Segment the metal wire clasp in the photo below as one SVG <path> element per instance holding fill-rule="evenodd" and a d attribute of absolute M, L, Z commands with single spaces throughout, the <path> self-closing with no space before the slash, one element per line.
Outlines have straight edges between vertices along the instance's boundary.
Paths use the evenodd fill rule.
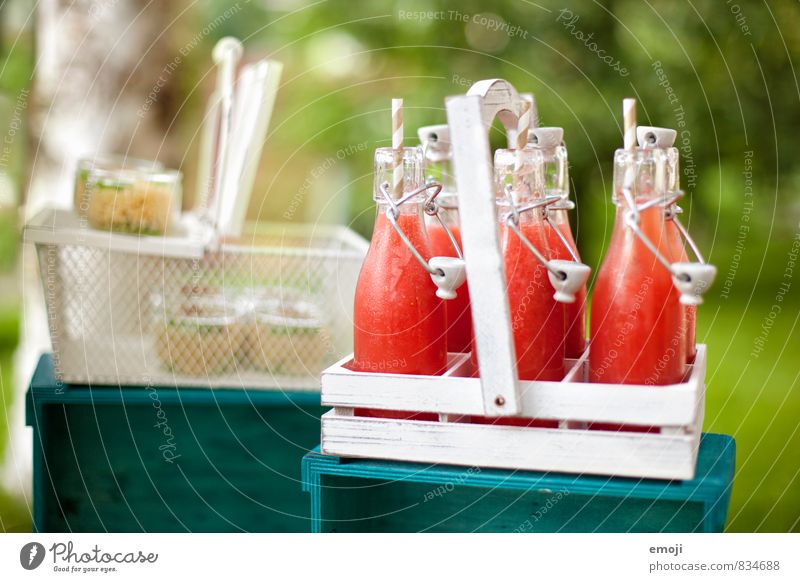
<path fill-rule="evenodd" d="M 541 208 L 545 208 L 561 200 L 561 196 L 549 196 L 531 203 L 524 204 L 518 207 L 513 203 L 511 195 L 512 185 L 508 184 L 505 189 L 510 209 L 510 211 L 502 217 L 503 223 L 510 228 L 525 246 L 544 267 L 551 273 L 562 281 L 566 275 L 551 265 L 550 262 L 522 232 L 518 225 L 522 213 Z"/>
<path fill-rule="evenodd" d="M 681 294 L 680 302 L 687 305 L 697 305 L 702 303 L 702 295 L 711 285 L 716 275 L 716 268 L 712 265 L 706 263 L 694 241 L 677 218 L 677 212 L 668 208 L 684 195 L 684 191 L 676 191 L 672 196 L 653 199 L 639 206 L 636 205 L 631 189 L 627 185 L 622 188 L 622 194 L 630 208 L 624 215 L 625 223 L 656 258 L 668 271 L 672 275 L 673 283 Z M 644 233 L 639 226 L 641 212 L 658 205 L 663 205 L 668 209 L 664 212 L 669 212 L 667 219 L 673 220 L 681 235 L 688 244 L 697 259 L 696 263 L 670 263 L 668 259 L 661 254 L 656 246 Z"/>
<path fill-rule="evenodd" d="M 675 205 L 677 201 L 685 196 L 685 191 L 679 189 L 672 197 L 667 199 L 664 203 L 665 207 L 665 219 L 672 220 L 682 237 L 688 245 L 698 262 L 707 264 L 699 248 L 694 240 L 683 225 L 678 218 L 678 214 L 682 212 L 681 208 Z"/>
<path fill-rule="evenodd" d="M 556 226 L 550 223 L 559 233 L 561 241 L 569 250 L 574 260 L 570 261 L 560 260 L 548 260 L 522 232 L 519 226 L 519 217 L 521 213 L 540 208 L 545 208 L 561 200 L 561 196 L 547 196 L 540 200 L 517 207 L 513 202 L 510 193 L 512 186 L 508 184 L 506 191 L 511 211 L 502 217 L 503 223 L 507 225 L 541 264 L 547 269 L 550 282 L 555 291 L 553 298 L 557 301 L 563 303 L 573 303 L 575 299 L 575 294 L 586 282 L 591 271 L 590 267 L 580 262 L 574 252 Z"/>
<path fill-rule="evenodd" d="M 397 201 L 393 200 L 389 191 L 390 186 L 388 182 L 381 183 L 380 190 L 387 204 L 386 215 L 390 223 L 412 255 L 417 261 L 430 275 L 437 287 L 437 296 L 443 299 L 454 299 L 456 295 L 455 291 L 465 280 L 465 268 L 462 252 L 452 232 L 439 214 L 439 207 L 436 202 L 436 198 L 442 190 L 442 184 L 432 181 L 419 188 L 405 195 Z M 428 190 L 432 190 L 425 200 L 423 207 L 425 213 L 431 216 L 435 216 L 444 229 L 458 257 L 432 257 L 430 262 L 426 261 L 414 246 L 400 227 L 397 221 L 399 214 L 399 207 L 409 200 Z"/>

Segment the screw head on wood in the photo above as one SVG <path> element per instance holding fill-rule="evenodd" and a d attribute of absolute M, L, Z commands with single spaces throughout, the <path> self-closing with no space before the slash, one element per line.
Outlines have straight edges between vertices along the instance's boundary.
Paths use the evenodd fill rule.
<path fill-rule="evenodd" d="M 495 404 L 499 407 L 504 406 L 505 402 L 505 398 L 502 396 L 500 395 L 495 398 Z"/>

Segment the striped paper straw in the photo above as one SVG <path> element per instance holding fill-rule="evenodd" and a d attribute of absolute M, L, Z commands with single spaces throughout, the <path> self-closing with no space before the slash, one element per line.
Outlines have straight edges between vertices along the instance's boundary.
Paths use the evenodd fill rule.
<path fill-rule="evenodd" d="M 623 101 L 623 129 L 624 127 L 623 141 L 624 149 L 631 154 L 634 154 L 636 146 L 636 100 L 632 98 L 625 98 Z M 623 177 L 623 187 L 631 189 L 631 199 L 626 201 L 635 209 L 635 195 L 632 191 L 636 176 L 636 171 L 635 162 L 632 155 L 629 161 Z"/>
<path fill-rule="evenodd" d="M 531 93 L 526 93 L 528 94 L 524 94 L 524 99 L 529 102 L 530 106 L 530 121 L 529 128 L 538 128 L 540 123 L 539 115 L 538 110 L 538 105 L 536 101 L 535 95 Z"/>
<path fill-rule="evenodd" d="M 520 102 L 521 110 L 516 130 L 516 152 L 514 172 L 515 176 L 515 185 L 518 190 L 522 185 L 522 177 L 518 175 L 523 166 L 523 152 L 528 140 L 528 133 L 530 128 L 531 116 L 531 103 L 523 98 Z"/>
<path fill-rule="evenodd" d="M 528 133 L 531 126 L 531 109 L 532 105 L 530 101 L 524 99 L 520 101 L 521 111 L 518 121 L 516 139 L 516 148 L 519 152 L 527 145 L 528 139 Z"/>
<path fill-rule="evenodd" d="M 392 138 L 393 160 L 394 164 L 393 169 L 393 196 L 396 200 L 401 198 L 404 192 L 404 186 L 403 181 L 404 175 L 403 152 L 403 134 L 404 130 L 403 121 L 403 99 L 396 98 L 392 100 Z"/>
<path fill-rule="evenodd" d="M 632 98 L 625 98 L 623 102 L 624 143 L 624 149 L 630 152 L 633 152 L 636 146 L 636 127 L 637 123 L 636 116 L 636 100 Z"/>

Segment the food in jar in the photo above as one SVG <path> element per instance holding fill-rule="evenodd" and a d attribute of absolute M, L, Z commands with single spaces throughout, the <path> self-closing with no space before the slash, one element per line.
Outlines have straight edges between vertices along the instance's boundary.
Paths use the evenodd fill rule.
<path fill-rule="evenodd" d="M 76 183 L 76 210 L 93 228 L 126 234 L 149 235 L 165 235 L 180 210 L 181 200 L 181 173 L 175 170 L 157 169 L 109 169 L 94 167 L 79 171 L 79 177 Z"/>
<path fill-rule="evenodd" d="M 330 342 L 326 340 L 325 332 L 318 309 L 313 303 L 305 299 L 273 297 L 254 301 L 250 329 L 244 344 L 245 360 L 254 368 L 281 375 L 317 375 L 326 363 Z"/>
<path fill-rule="evenodd" d="M 221 295 L 186 298 L 174 308 L 167 306 L 161 313 L 163 320 L 157 340 L 157 350 L 164 364 L 175 373 L 200 377 L 222 373 L 233 365 L 235 356 L 241 348 L 246 332 L 242 309 L 237 303 L 228 301 Z"/>
<path fill-rule="evenodd" d="M 95 184 L 89 205 L 88 218 L 90 225 L 94 228 L 129 234 L 152 235 L 165 234 L 168 229 L 174 196 L 173 187 L 168 184 L 155 182 L 126 184 L 115 181 L 100 181 Z"/>
<path fill-rule="evenodd" d="M 159 161 L 152 161 L 120 155 L 102 155 L 79 159 L 74 187 L 74 207 L 77 213 L 84 217 L 88 213 L 87 182 L 93 172 L 105 172 L 111 175 L 117 172 L 134 170 L 146 173 L 153 173 L 165 169 Z"/>

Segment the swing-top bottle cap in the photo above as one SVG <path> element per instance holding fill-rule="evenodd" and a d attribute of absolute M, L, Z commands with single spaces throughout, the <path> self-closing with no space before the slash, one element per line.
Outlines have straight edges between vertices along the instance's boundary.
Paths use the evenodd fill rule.
<path fill-rule="evenodd" d="M 678 133 L 674 129 L 648 126 L 637 126 L 637 138 L 639 146 L 643 148 L 648 147 L 654 147 L 664 149 L 673 147 L 675 141 Z"/>
<path fill-rule="evenodd" d="M 425 153 L 425 157 L 430 161 L 435 162 L 440 162 L 449 159 L 451 152 L 450 133 L 448 125 L 444 124 L 435 125 L 420 127 L 417 132 L 420 141 Z"/>
<path fill-rule="evenodd" d="M 558 195 L 563 199 L 549 207 L 554 210 L 558 209 L 567 210 L 574 208 L 574 204 L 569 200 L 568 166 L 566 149 L 563 145 L 564 130 L 560 127 L 537 127 L 530 129 L 528 147 L 540 150 L 544 153 L 545 172 L 545 187 L 547 195 Z"/>
<path fill-rule="evenodd" d="M 564 131 L 562 127 L 538 127 L 529 129 L 529 144 L 530 144 L 543 149 L 548 149 L 556 147 L 562 144 Z"/>
<path fill-rule="evenodd" d="M 679 190 L 679 157 L 678 152 L 674 145 L 677 135 L 676 129 L 650 126 L 639 126 L 637 129 L 637 140 L 640 148 L 651 150 L 656 149 L 665 150 L 667 157 L 667 190 L 671 191 L 675 191 Z"/>
<path fill-rule="evenodd" d="M 434 125 L 420 127 L 417 131 L 420 142 L 425 146 L 432 144 L 450 144 L 450 135 L 449 126 L 446 124 L 440 124 Z"/>

